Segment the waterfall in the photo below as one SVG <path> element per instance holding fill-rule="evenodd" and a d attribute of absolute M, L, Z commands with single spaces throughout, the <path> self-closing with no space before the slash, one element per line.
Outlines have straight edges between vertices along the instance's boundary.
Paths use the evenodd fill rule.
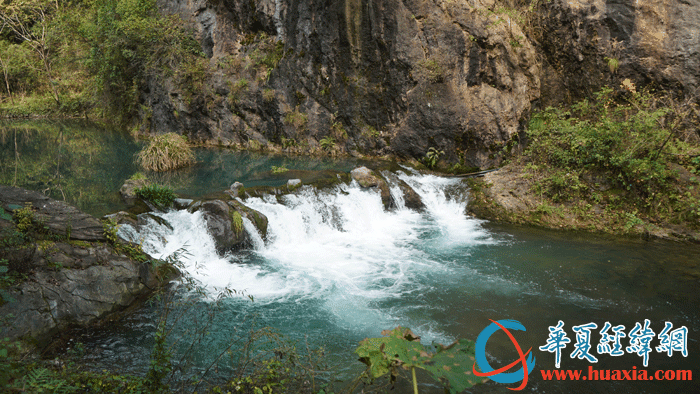
<path fill-rule="evenodd" d="M 444 275 L 449 278 L 453 266 L 435 256 L 439 249 L 458 245 L 494 242 L 478 221 L 464 215 L 468 194 L 459 180 L 431 176 L 398 174 L 398 178 L 410 185 L 420 196 L 426 207 L 420 212 L 404 208 L 402 193 L 395 180 L 388 182 L 398 209 L 386 211 L 377 190 L 362 188 L 354 182 L 323 190 L 305 186 L 279 199 L 275 196 L 247 199 L 244 204 L 266 215 L 269 221 L 267 238 L 263 241 L 250 221 L 244 218 L 244 227 L 252 240 L 252 249 L 245 252 L 218 256 L 201 213 L 190 213 L 184 210 L 158 214 L 172 226 L 172 230 L 151 220 L 139 229 L 124 224 L 119 230 L 122 237 L 142 244 L 145 251 L 154 257 L 162 258 L 183 247 L 189 252 L 183 262 L 185 271 L 209 291 L 214 293 L 225 287 L 246 292 L 262 304 L 316 302 L 342 326 L 362 330 L 372 327 L 391 327 L 403 322 L 408 309 L 388 311 L 381 306 L 393 300 L 409 299 L 423 293 L 434 282 L 425 278 Z M 418 318 L 412 325 L 430 324 Z"/>

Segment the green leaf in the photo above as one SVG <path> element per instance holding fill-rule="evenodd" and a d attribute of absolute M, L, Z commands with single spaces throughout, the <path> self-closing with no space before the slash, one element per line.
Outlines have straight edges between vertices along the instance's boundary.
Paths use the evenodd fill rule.
<path fill-rule="evenodd" d="M 424 369 L 430 373 L 434 378 L 439 380 L 448 387 L 451 393 L 458 393 L 476 384 L 482 383 L 489 379 L 475 376 L 472 371 L 474 363 L 474 342 L 466 339 L 460 339 L 448 347 L 438 346 L 438 352 L 432 356 L 432 360 L 425 365 Z"/>
<path fill-rule="evenodd" d="M 474 362 L 474 343 L 466 339 L 461 339 L 447 347 L 439 345 L 436 353 L 431 353 L 419 342 L 420 338 L 407 328 L 398 327 L 392 330 L 386 330 L 381 333 L 386 337 L 378 338 L 368 338 L 360 342 L 360 346 L 355 351 L 360 357 L 360 361 L 368 365 L 371 378 L 377 378 L 391 372 L 393 376 L 397 376 L 395 368 L 400 367 L 408 370 L 412 367 L 424 369 L 434 378 L 440 381 L 453 393 L 458 393 L 476 384 L 482 383 L 487 379 L 474 376 L 472 369 Z"/>

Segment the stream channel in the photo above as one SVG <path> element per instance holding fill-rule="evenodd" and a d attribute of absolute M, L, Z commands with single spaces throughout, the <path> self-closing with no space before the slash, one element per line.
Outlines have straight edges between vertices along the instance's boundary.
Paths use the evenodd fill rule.
<path fill-rule="evenodd" d="M 177 211 L 157 214 L 170 226 L 152 220 L 139 228 L 121 225 L 119 235 L 143 244 L 146 253 L 163 258 L 184 247 L 187 253 L 182 260 L 185 270 L 203 290 L 193 299 L 197 305 L 181 319 L 175 337 L 200 323 L 224 287 L 240 292 L 220 302 L 208 328 L 208 334 L 192 351 L 191 370 L 202 372 L 231 340 L 240 340 L 253 327 L 272 327 L 302 348 L 322 346 L 340 378 L 349 380 L 363 369 L 353 352 L 362 338 L 381 336 L 381 331 L 399 326 L 409 327 L 427 343 L 448 344 L 459 338 L 475 339 L 493 320 L 518 320 L 527 331 L 512 331 L 524 352 L 531 347 L 536 363 L 524 392 L 591 392 L 647 393 L 699 391 L 700 333 L 700 250 L 699 245 L 495 224 L 464 215 L 470 191 L 461 180 L 419 174 L 407 169 L 394 172 L 419 194 L 426 207 L 420 211 L 403 208 L 398 188 L 392 187 L 398 209 L 385 211 L 378 192 L 360 188 L 355 182 L 318 191 L 306 186 L 280 199 L 269 197 L 246 199 L 245 204 L 265 214 L 269 220 L 268 238 L 253 237 L 252 245 L 244 251 L 218 256 L 200 213 Z M 54 198 L 65 200 L 98 217 L 124 208 L 117 192 L 122 182 L 138 170 L 131 159 L 140 145 L 128 136 L 85 122 L 17 122 L 0 125 L 0 182 L 48 192 Z M 165 175 L 146 174 L 172 186 L 179 195 L 191 198 L 224 190 L 236 180 L 248 185 L 282 185 L 287 179 L 270 173 L 271 165 L 293 169 L 349 171 L 363 162 L 353 159 L 341 160 L 261 155 L 220 149 L 197 150 L 198 165 Z M 97 368 L 142 373 L 147 369 L 160 308 L 149 304 L 112 326 L 82 336 L 86 360 Z M 549 329 L 560 321 L 571 342 L 561 351 L 561 370 L 609 370 L 691 370 L 694 381 L 544 381 L 542 370 L 555 370 L 555 354 L 538 349 L 547 343 Z M 642 356 L 628 351 L 617 357 L 596 352 L 604 324 L 624 325 L 623 349 L 628 346 L 635 323 L 643 325 L 648 318 L 653 333 L 652 348 L 658 347 L 665 321 L 687 329 L 687 358 L 677 349 L 672 356 L 652 349 L 645 369 Z M 509 338 L 501 330 L 488 339 L 487 358 L 493 367 L 506 365 L 519 358 Z M 571 357 L 577 337 L 571 327 L 594 322 L 590 343 L 597 363 Z M 486 383 L 469 392 L 507 392 L 518 384 Z M 442 392 L 425 376 L 419 376 L 421 392 Z M 228 370 L 222 368 L 218 373 L 224 378 Z"/>

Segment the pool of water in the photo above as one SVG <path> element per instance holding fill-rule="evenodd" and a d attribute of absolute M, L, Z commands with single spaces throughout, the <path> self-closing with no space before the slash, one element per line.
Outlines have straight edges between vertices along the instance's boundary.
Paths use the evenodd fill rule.
<path fill-rule="evenodd" d="M 134 140 L 129 134 L 118 129 L 81 120 L 32 120 L 28 121 L 0 121 L 0 183 L 40 191 L 53 198 L 66 201 L 89 213 L 98 217 L 127 208 L 118 192 L 123 182 L 137 172 L 141 172 L 156 183 L 173 188 L 177 194 L 183 197 L 196 197 L 225 190 L 235 181 L 243 182 L 246 187 L 257 186 L 281 186 L 290 178 L 284 174 L 275 177 L 271 172 L 273 166 L 296 170 L 318 171 L 327 170 L 347 172 L 367 161 L 349 158 L 335 159 L 261 154 L 214 148 L 195 148 L 196 163 L 192 166 L 178 170 L 161 173 L 145 171 L 135 164 L 135 156 L 146 142 Z"/>

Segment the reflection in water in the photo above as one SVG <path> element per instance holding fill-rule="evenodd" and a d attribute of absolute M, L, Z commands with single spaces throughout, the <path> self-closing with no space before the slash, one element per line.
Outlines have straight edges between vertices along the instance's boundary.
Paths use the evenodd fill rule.
<path fill-rule="evenodd" d="M 134 155 L 139 151 L 141 143 L 136 141 L 125 132 L 81 120 L 43 121 L 22 121 L 0 122 L 0 183 L 19 186 L 42 192 L 53 198 L 67 201 L 88 213 L 99 216 L 127 208 L 117 193 L 123 182 L 141 169 L 134 163 Z M 358 164 L 359 160 L 275 156 L 211 148 L 207 149 L 195 149 L 197 163 L 193 166 L 173 171 L 158 173 L 144 171 L 145 175 L 156 183 L 170 187 L 183 197 L 196 197 L 225 190 L 235 181 L 245 182 L 246 187 L 261 185 L 279 186 L 295 175 L 295 170 L 324 170 L 349 171 Z M 272 178 L 270 171 L 272 166 L 289 168 L 290 172 Z"/>

